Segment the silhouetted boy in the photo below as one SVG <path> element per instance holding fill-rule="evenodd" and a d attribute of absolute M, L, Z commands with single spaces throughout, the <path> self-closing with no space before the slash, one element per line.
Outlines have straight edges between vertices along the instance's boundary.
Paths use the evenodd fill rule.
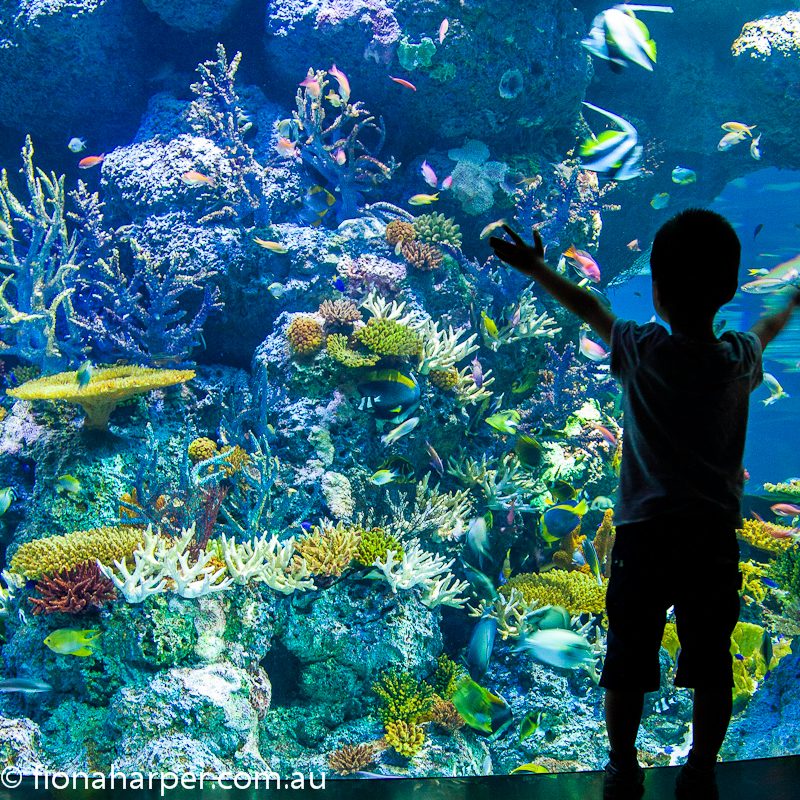
<path fill-rule="evenodd" d="M 604 798 L 640 798 L 645 775 L 638 763 L 635 741 L 642 714 L 644 693 L 660 689 L 659 651 L 668 607 L 674 606 L 680 645 L 675 685 L 694 688 L 693 745 L 675 786 L 678 798 L 716 799 L 715 763 L 731 717 L 733 676 L 729 641 L 739 615 L 739 551 L 735 530 L 741 526 L 740 504 L 744 481 L 743 456 L 750 394 L 762 381 L 762 350 L 783 328 L 800 299 L 798 290 L 782 311 L 762 318 L 746 333 L 729 331 L 716 338 L 713 327 L 715 314 L 737 291 L 741 243 L 725 218 L 707 210 L 691 209 L 676 215 L 657 232 L 651 254 L 653 306 L 673 332 L 654 322 L 643 325 L 617 318 L 596 297 L 547 267 L 538 231 L 532 247 L 506 226 L 511 242 L 494 237 L 489 241 L 498 257 L 535 280 L 611 346 L 610 372 L 622 383 L 624 430 L 619 496 L 613 513 L 617 528 L 606 599 L 609 623 L 607 654 L 600 684 L 606 689 L 606 720 L 611 749 L 604 781 Z"/>

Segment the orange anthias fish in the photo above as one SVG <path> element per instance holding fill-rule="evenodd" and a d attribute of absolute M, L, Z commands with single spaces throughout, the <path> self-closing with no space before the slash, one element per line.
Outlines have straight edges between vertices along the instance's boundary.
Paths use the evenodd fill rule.
<path fill-rule="evenodd" d="M 339 70 L 334 63 L 329 71 L 329 73 L 337 82 L 339 86 L 339 93 L 343 101 L 347 102 L 349 99 L 351 91 L 349 82 L 347 76 L 340 70 Z"/>
<path fill-rule="evenodd" d="M 581 333 L 579 347 L 581 353 L 586 357 L 595 362 L 603 361 L 608 355 L 608 351 L 600 344 L 588 338 L 585 334 Z"/>
<path fill-rule="evenodd" d="M 405 79 L 391 76 L 389 76 L 391 80 L 406 88 L 407 88 L 413 91 L 417 91 L 416 86 L 412 83 Z"/>
<path fill-rule="evenodd" d="M 278 152 L 282 157 L 287 158 L 294 157 L 299 153 L 295 142 L 292 141 L 285 137 L 279 137 L 276 147 Z"/>
<path fill-rule="evenodd" d="M 641 248 L 638 239 L 634 239 L 626 245 L 629 250 L 633 252 L 641 252 Z"/>
<path fill-rule="evenodd" d="M 318 80 L 310 73 L 303 81 L 299 83 L 299 86 L 305 88 L 307 91 L 313 98 L 318 99 L 321 94 L 321 86 Z"/>
<path fill-rule="evenodd" d="M 78 162 L 78 167 L 81 169 L 89 169 L 97 166 L 103 163 L 105 158 L 105 154 L 97 156 L 89 156 L 82 159 Z"/>
<path fill-rule="evenodd" d="M 441 22 L 438 33 L 439 43 L 442 44 L 449 30 L 449 20 L 446 18 Z"/>
<path fill-rule="evenodd" d="M 610 444 L 616 448 L 618 441 L 615 435 L 605 426 L 595 423 L 589 423 L 592 428 L 601 434 L 602 438 L 606 440 Z"/>
<path fill-rule="evenodd" d="M 593 282 L 599 282 L 601 278 L 599 266 L 593 257 L 588 253 L 572 246 L 563 254 L 565 258 L 569 259 L 572 265 L 582 276 L 587 278 Z"/>
<path fill-rule="evenodd" d="M 181 179 L 187 186 L 196 187 L 207 185 L 208 186 L 214 186 L 215 184 L 214 180 L 208 176 L 195 170 L 190 170 L 181 175 Z"/>

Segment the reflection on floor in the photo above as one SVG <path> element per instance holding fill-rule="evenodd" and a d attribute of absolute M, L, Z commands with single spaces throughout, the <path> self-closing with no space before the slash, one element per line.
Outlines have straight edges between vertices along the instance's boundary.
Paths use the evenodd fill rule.
<path fill-rule="evenodd" d="M 58 791 L 34 788 L 28 780 L 12 792 L 0 788 L 0 800 L 37 800 L 47 798 L 66 800 L 118 800 L 123 798 L 185 800 L 191 797 L 206 800 L 254 800 L 269 797 L 315 797 L 328 800 L 481 800 L 599 800 L 602 795 L 602 772 L 569 774 L 491 777 L 482 779 L 368 780 L 327 780 L 324 790 L 304 790 L 224 789 L 206 784 L 204 789 L 161 791 L 158 786 L 149 791 L 75 790 Z M 800 756 L 719 764 L 718 768 L 720 800 L 798 800 L 800 796 Z M 644 800 L 672 800 L 677 767 L 647 769 Z"/>

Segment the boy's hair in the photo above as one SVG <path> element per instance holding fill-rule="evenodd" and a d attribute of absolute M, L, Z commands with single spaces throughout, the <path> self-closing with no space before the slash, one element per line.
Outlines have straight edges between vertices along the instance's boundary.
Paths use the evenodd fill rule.
<path fill-rule="evenodd" d="M 705 209 L 693 208 L 682 211 L 669 220 L 657 231 L 650 256 L 652 279 L 657 286 L 661 303 L 668 312 L 681 317 L 714 314 L 726 303 L 732 299 L 738 287 L 738 273 L 742 246 L 734 229 L 723 216 Z"/>

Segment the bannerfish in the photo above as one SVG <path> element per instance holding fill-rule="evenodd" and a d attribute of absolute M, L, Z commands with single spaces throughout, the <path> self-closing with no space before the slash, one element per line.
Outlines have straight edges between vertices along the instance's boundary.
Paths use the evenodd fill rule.
<path fill-rule="evenodd" d="M 73 153 L 77 154 L 85 151 L 87 144 L 86 140 L 78 137 L 73 137 L 69 142 L 67 146 L 69 150 Z"/>
<path fill-rule="evenodd" d="M 72 655 L 82 657 L 93 655 L 99 645 L 98 639 L 102 632 L 98 629 L 80 629 L 62 628 L 51 632 L 43 641 L 46 646 L 54 652 L 65 655 Z"/>
<path fill-rule="evenodd" d="M 580 149 L 581 165 L 583 169 L 607 175 L 610 180 L 623 181 L 632 179 L 641 174 L 640 163 L 644 148 L 639 144 L 638 131 L 630 122 L 619 116 L 584 101 L 583 105 L 601 114 L 620 127 L 621 130 L 606 130 L 598 136 L 592 135 L 582 143 Z"/>
<path fill-rule="evenodd" d="M 619 70 L 630 64 L 637 65 L 649 71 L 653 71 L 653 66 L 656 62 L 657 47 L 644 23 L 635 16 L 634 11 L 646 11 L 666 13 L 673 13 L 673 8 L 662 6 L 632 5 L 619 4 L 602 12 L 594 18 L 589 34 L 581 41 L 582 46 L 593 55 L 609 62 L 613 70 Z"/>
<path fill-rule="evenodd" d="M 379 419 L 397 419 L 401 421 L 418 407 L 420 399 L 420 388 L 415 376 L 398 370 L 384 369 L 368 372 L 363 380 L 356 387 L 363 398 L 359 410 L 370 409 Z"/>

